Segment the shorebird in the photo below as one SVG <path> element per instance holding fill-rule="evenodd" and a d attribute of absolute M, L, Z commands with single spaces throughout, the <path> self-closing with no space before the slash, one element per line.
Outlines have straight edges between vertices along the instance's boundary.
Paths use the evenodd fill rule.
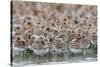
<path fill-rule="evenodd" d="M 83 51 L 81 47 L 80 41 L 79 43 L 76 39 L 73 39 L 70 43 L 69 50 L 70 48 L 71 53 L 78 54 L 82 53 Z"/>
<path fill-rule="evenodd" d="M 21 25 L 15 25 L 13 28 L 12 35 L 14 38 L 17 34 L 18 35 L 22 34 L 21 30 L 22 32 L 22 28 Z"/>
<path fill-rule="evenodd" d="M 32 49 L 33 51 L 34 41 L 39 38 L 39 36 L 37 35 L 32 35 L 29 41 L 28 42 L 28 47 L 31 51 Z"/>
<path fill-rule="evenodd" d="M 40 35 L 40 36 L 35 35 L 37 36 L 34 35 L 32 36 L 33 44 L 31 40 L 30 43 L 31 41 L 31 45 L 28 47 L 35 52 L 34 53 L 41 56 L 45 54 L 49 51 L 49 48 L 48 43 L 44 36 Z"/>
<path fill-rule="evenodd" d="M 33 31 L 29 29 L 25 31 L 22 35 L 23 39 L 28 43 L 28 42 L 31 38 L 32 34 Z"/>
<path fill-rule="evenodd" d="M 65 45 L 63 40 L 61 39 L 63 38 L 57 38 L 56 37 L 54 46 L 55 48 L 55 54 L 60 54 L 64 53 L 65 49 Z"/>
<path fill-rule="evenodd" d="M 35 26 L 32 21 L 28 20 L 24 20 L 24 22 L 22 26 L 23 28 L 23 32 L 27 32 L 25 31 L 30 29 L 32 33 L 34 30 L 34 26 Z"/>
<path fill-rule="evenodd" d="M 95 48 L 97 48 L 97 36 L 96 31 L 95 31 L 91 33 L 91 40 L 90 38 L 91 42 L 91 45 Z"/>
<path fill-rule="evenodd" d="M 75 31 L 71 29 L 67 29 L 67 35 L 66 33 L 67 37 L 67 41 L 72 41 L 75 37 Z"/>
<path fill-rule="evenodd" d="M 91 44 L 91 41 L 88 39 L 83 39 L 80 41 L 81 47 L 82 49 L 83 47 L 84 53 L 87 53 L 89 48 L 90 48 Z"/>
<path fill-rule="evenodd" d="M 24 53 L 25 49 L 26 51 L 27 45 L 24 39 L 21 39 L 23 38 L 19 35 L 17 36 L 16 37 L 13 43 L 13 48 L 12 46 L 13 50 L 13 53 L 19 53 L 20 55 L 21 52 Z"/>

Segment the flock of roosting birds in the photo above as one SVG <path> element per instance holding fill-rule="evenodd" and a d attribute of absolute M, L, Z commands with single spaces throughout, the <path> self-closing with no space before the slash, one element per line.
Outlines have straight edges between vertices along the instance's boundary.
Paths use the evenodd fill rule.
<path fill-rule="evenodd" d="M 24 2 L 24 6 L 22 6 L 18 8 L 17 2 L 15 0 L 13 7 L 13 11 L 12 28 L 12 46 L 13 52 L 16 52 L 25 51 L 28 49 L 32 51 L 37 55 L 43 55 L 48 53 L 55 54 L 61 54 L 69 52 L 77 54 L 78 53 L 82 53 L 85 51 L 90 48 L 97 48 L 97 19 L 96 10 L 96 6 L 87 6 L 77 5 L 73 5 L 73 8 L 68 6 L 69 5 L 61 4 L 54 4 L 51 6 L 48 2 L 48 5 L 43 8 L 43 4 L 45 3 L 36 3 L 35 6 L 36 8 L 31 8 L 33 7 L 30 2 L 28 3 L 29 2 Z M 71 10 L 74 11 L 75 13 L 69 11 L 67 10 Z M 28 5 L 26 6 L 25 7 L 25 3 Z M 75 11 L 75 9 L 77 9 L 76 12 Z M 17 20 L 21 20 L 20 22 Z M 34 3 L 32 4 L 34 5 Z M 21 3 L 20 5 L 22 5 Z M 24 10 L 25 8 L 26 10 Z M 24 12 L 26 11 L 26 13 Z M 36 6 L 37 4 L 37 7 Z M 30 12 L 27 12 L 28 11 Z"/>

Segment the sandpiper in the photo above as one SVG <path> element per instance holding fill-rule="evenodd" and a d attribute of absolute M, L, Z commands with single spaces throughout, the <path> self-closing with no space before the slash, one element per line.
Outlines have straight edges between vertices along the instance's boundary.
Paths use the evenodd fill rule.
<path fill-rule="evenodd" d="M 23 39 L 28 43 L 28 42 L 31 38 L 32 33 L 30 29 L 26 30 L 22 35 Z"/>
<path fill-rule="evenodd" d="M 69 50 L 70 48 L 71 53 L 79 54 L 83 52 L 83 50 L 82 50 L 80 42 L 79 42 L 75 39 L 73 39 L 70 43 Z"/>
<path fill-rule="evenodd" d="M 33 35 L 32 39 L 34 40 L 32 44 L 30 45 L 30 49 L 34 51 L 35 54 L 39 55 L 43 56 L 42 55 L 46 54 L 49 50 L 48 42 L 47 41 L 43 35 L 38 36 L 36 35 L 37 36 Z"/>
<path fill-rule="evenodd" d="M 32 35 L 29 41 L 28 42 L 28 48 L 31 50 L 33 50 L 34 42 L 35 40 L 39 38 L 40 37 L 36 35 Z"/>
<path fill-rule="evenodd" d="M 29 30 L 31 30 L 29 31 L 33 33 L 34 29 L 34 25 L 32 21 L 25 19 L 22 26 L 23 27 L 23 31 L 21 32 L 27 32 L 25 31 Z"/>
<path fill-rule="evenodd" d="M 21 35 L 22 31 L 21 33 L 22 29 L 21 25 L 16 25 L 13 27 L 12 36 L 14 39 L 16 36 L 17 35 Z"/>
<path fill-rule="evenodd" d="M 64 53 L 65 49 L 65 45 L 63 40 L 61 39 L 63 38 L 56 38 L 55 41 L 55 45 L 54 43 L 55 48 L 55 52 L 56 54 L 60 54 Z"/>
<path fill-rule="evenodd" d="M 96 31 L 95 31 L 91 33 L 91 43 L 93 47 L 94 45 L 94 48 L 97 48 L 97 36 Z"/>
<path fill-rule="evenodd" d="M 14 54 L 19 53 L 20 55 L 20 53 L 25 51 L 27 47 L 27 45 L 24 39 L 21 39 L 23 38 L 19 35 L 17 36 L 16 37 L 16 38 L 14 42 L 13 43 L 13 53 L 16 53 Z"/>

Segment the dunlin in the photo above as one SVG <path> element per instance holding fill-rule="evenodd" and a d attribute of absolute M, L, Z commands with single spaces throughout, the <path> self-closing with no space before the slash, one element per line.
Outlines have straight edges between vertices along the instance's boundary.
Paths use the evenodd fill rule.
<path fill-rule="evenodd" d="M 35 53 L 38 55 L 42 55 L 46 54 L 49 50 L 49 46 L 47 41 L 44 36 L 40 35 L 40 36 L 35 35 L 37 36 L 32 35 L 34 36 L 32 37 L 34 42 L 32 43 L 34 44 L 30 45 L 30 50 L 31 48 L 34 52 Z"/>
<path fill-rule="evenodd" d="M 91 41 L 88 39 L 83 39 L 79 42 L 81 43 L 81 48 L 85 51 L 82 53 L 87 54 L 89 49 L 90 49 L 91 45 Z"/>
<path fill-rule="evenodd" d="M 15 25 L 15 27 L 13 28 L 12 35 L 14 36 L 23 34 L 22 33 L 22 29 L 21 25 Z"/>
<path fill-rule="evenodd" d="M 16 36 L 16 38 L 14 42 L 13 43 L 13 53 L 20 53 L 25 51 L 27 47 L 27 45 L 24 39 L 21 38 L 21 36 Z"/>
<path fill-rule="evenodd" d="M 56 38 L 55 41 L 55 45 L 54 43 L 55 49 L 55 53 L 58 54 L 62 54 L 63 53 L 65 49 L 65 45 L 63 40 L 61 39 L 63 38 Z"/>
<path fill-rule="evenodd" d="M 78 54 L 83 52 L 83 50 L 82 50 L 80 42 L 77 42 L 76 39 L 73 39 L 70 43 L 70 44 L 69 48 L 72 53 Z"/>

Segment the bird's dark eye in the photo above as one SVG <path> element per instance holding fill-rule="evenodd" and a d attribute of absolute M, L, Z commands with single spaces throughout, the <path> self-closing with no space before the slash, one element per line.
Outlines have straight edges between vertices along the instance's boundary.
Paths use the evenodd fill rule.
<path fill-rule="evenodd" d="M 91 24 L 88 25 L 91 27 Z"/>
<path fill-rule="evenodd" d="M 31 22 L 26 23 L 29 25 L 31 25 Z"/>
<path fill-rule="evenodd" d="M 41 41 L 42 45 L 44 45 L 44 41 Z"/>
<path fill-rule="evenodd" d="M 50 29 L 49 28 L 45 29 L 49 31 Z"/>
<path fill-rule="evenodd" d="M 52 23 L 52 27 L 53 26 L 56 24 Z"/>
<path fill-rule="evenodd" d="M 74 24 L 78 24 L 79 23 L 78 20 L 73 21 L 76 23 Z"/>
<path fill-rule="evenodd" d="M 64 26 L 66 24 L 64 21 Z"/>
<path fill-rule="evenodd" d="M 52 42 L 52 39 L 50 39 L 50 42 Z"/>
<path fill-rule="evenodd" d="M 40 24 L 40 22 L 36 23 L 39 24 Z"/>
<path fill-rule="evenodd" d="M 18 27 L 16 27 L 17 30 L 21 30 L 20 29 L 19 25 Z"/>
<path fill-rule="evenodd" d="M 17 40 L 21 40 L 21 38 L 19 37 L 17 37 Z"/>

